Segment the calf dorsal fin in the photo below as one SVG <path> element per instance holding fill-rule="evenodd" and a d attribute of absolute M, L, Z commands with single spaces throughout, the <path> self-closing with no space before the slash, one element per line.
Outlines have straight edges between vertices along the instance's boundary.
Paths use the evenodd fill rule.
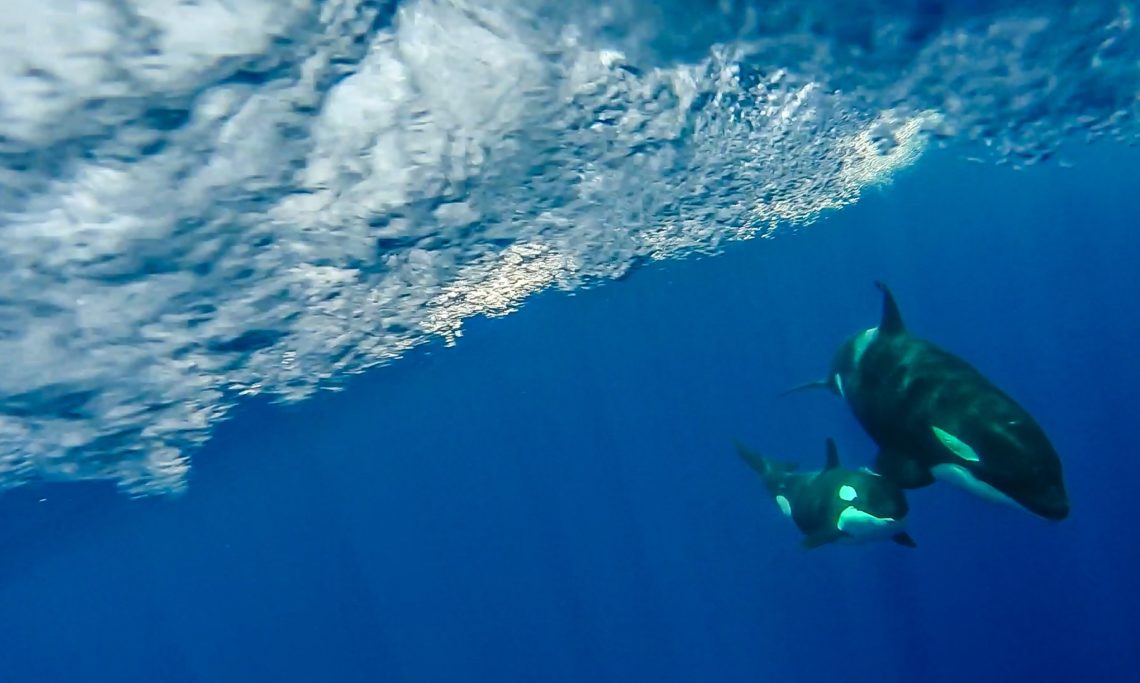
<path fill-rule="evenodd" d="M 826 441 L 826 459 L 824 471 L 826 471 L 838 468 L 840 465 L 837 449 L 834 439 L 828 438 Z"/>

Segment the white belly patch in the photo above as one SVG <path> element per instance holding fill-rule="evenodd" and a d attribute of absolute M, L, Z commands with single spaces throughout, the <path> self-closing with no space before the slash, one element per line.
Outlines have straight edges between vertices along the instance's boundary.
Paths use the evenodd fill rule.
<path fill-rule="evenodd" d="M 902 530 L 903 523 L 893 518 L 880 518 L 848 505 L 840 514 L 837 523 L 837 528 L 857 541 L 881 539 L 893 536 Z"/>
<path fill-rule="evenodd" d="M 989 501 L 1004 504 L 1023 509 L 1021 505 L 1008 496 L 989 484 L 977 479 L 964 466 L 953 464 L 942 464 L 932 467 L 931 471 L 935 479 L 960 487 L 979 497 Z"/>

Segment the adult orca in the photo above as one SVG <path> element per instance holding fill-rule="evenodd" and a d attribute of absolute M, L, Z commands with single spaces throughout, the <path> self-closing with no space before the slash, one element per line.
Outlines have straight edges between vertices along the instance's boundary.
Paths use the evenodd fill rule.
<path fill-rule="evenodd" d="M 874 282 L 884 297 L 880 325 L 853 335 L 835 353 L 828 379 L 803 385 L 784 393 L 810 387 L 826 387 L 844 398 L 862 427 L 880 448 L 874 469 L 907 489 L 920 488 L 939 480 L 953 483 L 985 499 L 1012 504 L 1051 521 L 1067 518 L 1070 508 L 1058 454 L 1040 426 L 1027 411 L 961 358 L 908 332 L 891 291 L 883 282 Z"/>
<path fill-rule="evenodd" d="M 804 535 L 802 545 L 808 549 L 836 541 L 861 543 L 889 538 L 900 545 L 915 547 L 915 541 L 905 532 L 905 519 L 909 509 L 903 490 L 891 481 L 868 470 L 849 470 L 840 465 L 835 443 L 830 437 L 827 441 L 827 455 L 825 467 L 819 471 L 799 473 L 797 464 L 766 459 L 737 443 L 737 450 L 742 459 L 763 478 L 768 491 L 783 513 L 790 518 Z"/>

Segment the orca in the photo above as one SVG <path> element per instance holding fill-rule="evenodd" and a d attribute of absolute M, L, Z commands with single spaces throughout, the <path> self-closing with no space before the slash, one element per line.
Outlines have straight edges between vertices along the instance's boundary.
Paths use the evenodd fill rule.
<path fill-rule="evenodd" d="M 1042 428 L 1026 410 L 963 359 L 928 341 L 912 335 L 906 328 L 894 297 L 885 283 L 875 282 L 883 297 L 880 325 L 850 336 L 834 354 L 828 378 L 790 389 L 786 393 L 814 387 L 826 387 L 844 399 L 859 423 L 880 449 L 873 469 L 905 489 L 923 488 L 938 480 L 954 484 L 984 499 L 1013 505 L 1051 521 L 1065 520 L 1070 511 L 1060 457 Z"/>
<path fill-rule="evenodd" d="M 802 546 L 809 549 L 833 542 L 862 543 L 886 539 L 907 547 L 915 547 L 916 543 L 905 530 L 908 504 L 903 490 L 891 481 L 866 469 L 852 470 L 841 467 L 834 439 L 826 440 L 827 452 L 826 464 L 822 470 L 800 473 L 796 464 L 767 459 L 736 443 L 737 451 L 741 458 L 762 477 L 769 493 L 785 516 L 789 517 L 804 535 Z"/>

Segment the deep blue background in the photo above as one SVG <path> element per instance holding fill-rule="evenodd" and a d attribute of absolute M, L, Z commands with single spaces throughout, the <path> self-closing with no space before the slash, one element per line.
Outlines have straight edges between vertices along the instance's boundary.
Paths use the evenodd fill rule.
<path fill-rule="evenodd" d="M 547 292 L 505 319 L 472 321 L 456 348 L 431 347 L 352 381 L 347 391 L 288 407 L 249 402 L 196 457 L 190 492 L 181 499 L 130 501 L 96 484 L 25 488 L 0 497 L 0 680 L 7 681 L 868 681 L 1135 680 L 1140 613 L 1136 511 L 1140 472 L 1136 449 L 1140 252 L 1134 204 L 1140 183 L 1140 152 L 1104 149 L 1078 153 L 1075 169 L 1052 165 L 1023 172 L 932 156 L 860 202 L 807 229 L 733 246 L 723 256 L 654 264 L 619 282 L 572 296 Z M 1072 518 L 1056 525 L 937 486 L 911 494 L 914 551 L 888 544 L 802 551 L 797 536 L 731 449 L 735 437 L 774 457 L 822 462 L 824 437 L 835 435 L 847 464 L 869 463 L 874 448 L 836 398 L 822 392 L 774 400 L 777 391 L 822 374 L 837 343 L 878 320 L 875 277 L 891 282 L 910 328 L 966 356 L 1035 414 L 1062 453 L 1073 507 Z"/>

